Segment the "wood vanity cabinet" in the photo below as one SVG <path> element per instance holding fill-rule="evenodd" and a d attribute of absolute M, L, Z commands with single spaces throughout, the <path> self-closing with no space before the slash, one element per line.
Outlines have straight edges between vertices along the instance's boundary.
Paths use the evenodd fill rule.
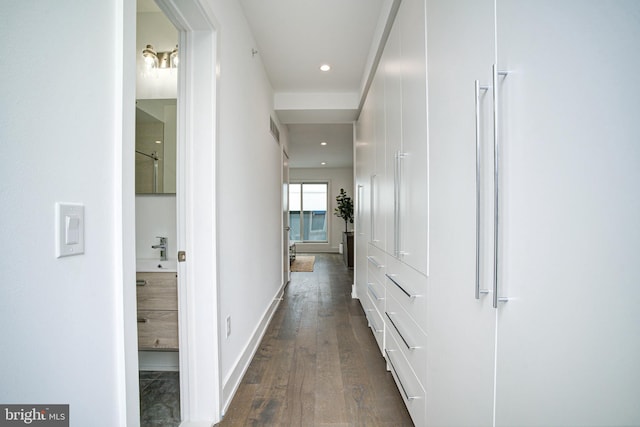
<path fill-rule="evenodd" d="M 177 292 L 177 278 L 176 273 L 137 273 L 137 301 L 138 323 L 138 340 L 139 350 L 178 350 L 178 315 Z"/>

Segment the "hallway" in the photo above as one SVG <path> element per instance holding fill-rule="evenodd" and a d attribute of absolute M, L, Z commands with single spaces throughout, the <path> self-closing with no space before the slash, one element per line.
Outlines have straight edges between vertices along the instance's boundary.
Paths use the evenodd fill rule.
<path fill-rule="evenodd" d="M 377 346 L 358 301 L 351 298 L 351 287 L 354 272 L 345 267 L 340 254 L 316 254 L 314 273 L 292 273 L 291 281 L 285 290 L 284 299 L 276 312 L 223 420 L 218 426 L 261 425 L 385 426 L 413 426 L 412 422 Z"/>

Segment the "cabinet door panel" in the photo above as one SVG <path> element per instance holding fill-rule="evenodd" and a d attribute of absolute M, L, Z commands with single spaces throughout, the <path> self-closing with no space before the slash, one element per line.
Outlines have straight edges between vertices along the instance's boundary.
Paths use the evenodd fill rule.
<path fill-rule="evenodd" d="M 430 275 L 427 290 L 427 319 L 428 355 L 427 388 L 429 395 L 427 402 L 428 426 L 491 426 L 493 417 L 493 392 L 495 345 L 495 314 L 490 295 L 481 294 L 480 299 L 475 300 L 476 248 L 476 159 L 474 81 L 479 80 L 484 87 L 490 84 L 494 50 L 494 31 L 493 0 L 427 0 L 429 114 L 430 233 L 429 238 Z M 480 99 L 481 133 L 480 137 L 481 169 L 480 284 L 483 289 L 490 288 L 492 281 L 492 195 L 493 185 L 491 92 L 482 92 Z"/>
<path fill-rule="evenodd" d="M 638 394 L 640 383 L 640 264 L 637 259 L 640 252 L 640 190 L 640 120 L 640 81 L 636 75 L 640 65 L 640 24 L 640 1 L 512 1 L 497 0 L 498 65 L 510 74 L 501 80 L 501 204 L 499 294 L 510 299 L 499 308 L 496 423 L 500 426 L 640 425 Z"/>
<path fill-rule="evenodd" d="M 402 158 L 398 162 L 400 183 L 399 188 L 400 218 L 398 223 L 400 259 L 426 275 L 427 271 L 427 246 L 428 210 L 427 115 L 426 63 L 425 0 L 404 0 L 401 6 L 397 17 L 401 32 L 402 82 L 401 86 L 402 138 Z"/>

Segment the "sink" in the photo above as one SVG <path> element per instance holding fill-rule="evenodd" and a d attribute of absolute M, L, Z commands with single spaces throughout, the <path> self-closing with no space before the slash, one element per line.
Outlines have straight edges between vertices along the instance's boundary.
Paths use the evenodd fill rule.
<path fill-rule="evenodd" d="M 137 259 L 136 264 L 136 272 L 177 272 L 177 260 L 173 259 L 162 261 L 155 259 Z"/>

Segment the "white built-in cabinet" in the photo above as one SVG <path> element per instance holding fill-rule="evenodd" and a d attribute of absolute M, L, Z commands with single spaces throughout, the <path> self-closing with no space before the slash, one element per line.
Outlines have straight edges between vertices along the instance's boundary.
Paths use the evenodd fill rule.
<path fill-rule="evenodd" d="M 640 80 L 636 75 L 640 65 L 640 2 L 617 0 L 403 0 L 357 126 L 356 142 L 369 151 L 356 150 L 356 180 L 368 205 L 356 268 L 357 294 L 400 391 L 417 426 L 595 426 L 640 425 L 640 198 Z"/>

